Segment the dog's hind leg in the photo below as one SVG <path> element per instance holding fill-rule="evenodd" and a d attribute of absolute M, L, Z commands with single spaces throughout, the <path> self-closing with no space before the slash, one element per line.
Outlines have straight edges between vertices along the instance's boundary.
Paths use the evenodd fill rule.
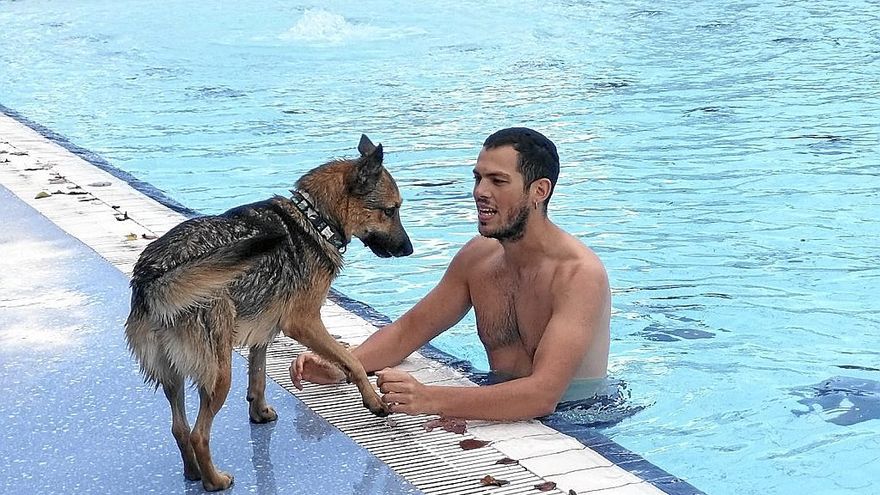
<path fill-rule="evenodd" d="M 218 364 L 219 368 L 216 383 L 211 387 L 203 386 L 199 388 L 200 400 L 200 407 L 197 419 L 191 434 L 190 439 L 201 473 L 203 486 L 206 491 L 214 491 L 226 489 L 233 484 L 233 475 L 217 470 L 213 463 L 210 448 L 210 439 L 213 420 L 225 401 L 228 394 L 231 382 L 231 357 L 228 353 L 223 357 L 219 356 Z"/>
<path fill-rule="evenodd" d="M 225 402 L 231 385 L 231 363 L 233 323 L 235 312 L 231 302 L 227 299 L 215 301 L 214 306 L 207 310 L 204 320 L 204 328 L 199 330 L 206 332 L 206 337 L 212 341 L 212 356 L 207 358 L 213 360 L 216 372 L 213 383 L 199 381 L 200 408 L 190 439 L 201 472 L 203 488 L 207 491 L 224 490 L 233 484 L 233 475 L 218 470 L 213 463 L 210 448 L 211 430 L 214 418 Z"/>
<path fill-rule="evenodd" d="M 140 302 L 135 302 L 131 313 L 126 323 L 125 335 L 131 351 L 137 358 L 143 372 L 149 382 L 161 385 L 171 408 L 172 423 L 171 430 L 179 449 L 183 462 L 185 478 L 189 480 L 199 480 L 201 475 L 190 440 L 190 426 L 187 419 L 185 407 L 185 377 L 172 364 L 167 351 L 168 347 L 162 337 L 167 337 L 169 329 L 157 329 L 147 315 L 147 311 Z"/>
<path fill-rule="evenodd" d="M 170 380 L 162 384 L 164 393 L 170 404 L 172 416 L 172 432 L 180 451 L 184 467 L 184 475 L 186 479 L 193 481 L 201 479 L 201 474 L 190 439 L 190 426 L 187 419 L 185 407 L 185 393 L 183 381 L 183 376 L 178 379 Z"/>
<path fill-rule="evenodd" d="M 273 408 L 266 403 L 265 396 L 266 376 L 265 372 L 266 362 L 266 355 L 268 344 L 262 344 L 260 345 L 254 345 L 250 347 L 248 358 L 248 382 L 247 399 L 249 403 L 249 413 L 250 421 L 254 423 L 265 423 L 277 420 L 277 414 Z"/>

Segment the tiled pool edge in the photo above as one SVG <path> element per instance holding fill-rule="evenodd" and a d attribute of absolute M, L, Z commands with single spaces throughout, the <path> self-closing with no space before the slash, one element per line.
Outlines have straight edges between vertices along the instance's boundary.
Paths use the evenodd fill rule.
<path fill-rule="evenodd" d="M 688 493 L 702 493 L 693 487 L 649 463 L 636 454 L 628 451 L 594 430 L 582 427 L 555 422 L 554 429 L 575 438 L 585 446 L 613 462 L 617 466 L 644 481 L 647 477 L 649 483 L 661 491 L 673 495 Z M 174 210 L 177 214 L 166 214 L 165 218 L 155 221 L 158 228 L 145 223 L 136 223 L 146 229 L 163 231 L 194 212 L 166 198 L 150 186 L 138 180 L 128 181 L 129 175 L 116 169 L 97 155 L 75 145 L 62 136 L 32 122 L 0 104 L 0 113 L 35 132 L 53 144 L 59 146 L 97 168 L 125 182 L 125 187 L 133 187 L 138 193 L 150 196 L 154 193 L 160 195 L 159 202 L 166 208 Z M 77 194 L 90 194 L 111 209 L 104 213 L 124 215 L 119 224 L 120 228 L 119 242 L 129 251 L 139 252 L 147 242 L 137 232 L 121 233 L 129 229 L 128 214 L 115 209 L 113 198 L 108 189 L 82 191 Z M 375 325 L 387 322 L 387 318 L 367 305 L 333 291 L 331 300 L 348 311 Z M 430 346 L 426 346 L 421 353 L 454 368 L 461 368 L 464 363 Z M 607 488 L 608 493 L 624 493 L 624 491 L 613 491 L 617 488 L 630 487 L 625 493 L 637 493 L 636 487 L 642 484 L 638 483 Z M 45 205 L 51 200 L 25 198 L 30 205 Z M 82 198 L 76 201 L 84 202 L 91 198 Z M 79 237 L 76 233 L 64 228 L 73 235 Z M 151 216 L 162 212 L 151 211 Z M 37 207 L 40 212 L 45 215 L 42 208 Z M 0 179 L 4 175 L 0 168 Z M 1 142 L 5 135 L 0 134 Z M 0 154 L 0 163 L 4 157 Z"/>
<path fill-rule="evenodd" d="M 590 448 L 618 466 L 646 481 L 669 495 L 696 495 L 704 493 L 678 477 L 651 463 L 639 455 L 618 444 L 594 428 L 587 427 L 573 423 L 562 418 L 539 418 L 541 423 L 562 433 L 576 439 L 586 447 Z M 361 317 L 377 327 L 390 323 L 390 318 L 363 302 L 353 299 L 335 290 L 331 290 L 330 298 L 343 308 Z M 474 376 L 474 370 L 470 362 L 460 359 L 441 350 L 430 344 L 426 344 L 418 351 L 421 355 L 442 363 L 460 372 L 469 378 Z"/>
<path fill-rule="evenodd" d="M 113 166 L 99 155 L 72 142 L 62 135 L 57 133 L 50 129 L 5 106 L 0 103 L 0 113 L 28 127 L 50 141 L 67 150 L 85 161 L 123 181 L 142 193 L 174 211 L 190 217 L 200 213 L 187 207 L 168 197 L 160 190 L 130 174 Z"/>

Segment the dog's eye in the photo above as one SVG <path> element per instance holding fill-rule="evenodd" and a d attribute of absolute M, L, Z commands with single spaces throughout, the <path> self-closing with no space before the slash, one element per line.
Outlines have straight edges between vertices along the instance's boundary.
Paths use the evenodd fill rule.
<path fill-rule="evenodd" d="M 388 217 L 393 217 L 396 210 L 395 206 L 391 208 L 387 208 L 383 209 L 383 213 Z"/>

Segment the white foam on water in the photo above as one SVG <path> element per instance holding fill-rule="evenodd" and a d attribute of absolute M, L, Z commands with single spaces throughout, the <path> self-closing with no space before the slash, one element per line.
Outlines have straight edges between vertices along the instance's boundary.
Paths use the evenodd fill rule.
<path fill-rule="evenodd" d="M 390 40 L 421 33 L 421 30 L 412 28 L 396 29 L 375 26 L 365 23 L 350 21 L 342 15 L 321 9 L 307 9 L 293 27 L 278 37 L 287 41 L 298 41 L 313 44 L 324 44 L 335 45 L 353 41 L 369 41 Z"/>

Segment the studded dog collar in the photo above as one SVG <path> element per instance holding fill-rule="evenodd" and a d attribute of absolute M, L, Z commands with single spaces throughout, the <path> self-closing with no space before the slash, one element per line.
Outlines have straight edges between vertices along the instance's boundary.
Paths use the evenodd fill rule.
<path fill-rule="evenodd" d="M 291 190 L 292 195 L 291 199 L 298 210 L 302 212 L 313 226 L 325 240 L 335 247 L 341 253 L 346 252 L 346 243 L 344 235 L 336 228 L 331 225 L 324 218 L 316 209 L 313 204 L 310 196 L 306 191 Z"/>

